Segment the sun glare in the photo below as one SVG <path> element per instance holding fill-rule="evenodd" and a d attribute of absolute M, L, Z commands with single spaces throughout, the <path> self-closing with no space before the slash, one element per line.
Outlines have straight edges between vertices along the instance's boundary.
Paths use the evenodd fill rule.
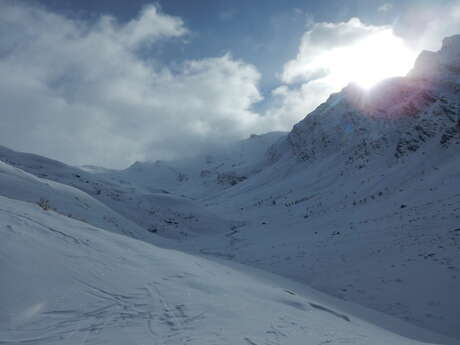
<path fill-rule="evenodd" d="M 368 89 L 380 81 L 389 77 L 404 76 L 412 67 L 416 58 L 416 54 L 406 47 L 402 40 L 394 35 L 391 29 L 381 31 L 377 32 L 358 42 L 350 46 L 336 49 L 328 54 L 327 58 L 331 60 L 329 64 L 330 68 L 329 75 L 335 85 L 341 86 L 353 82 L 364 88 Z"/>

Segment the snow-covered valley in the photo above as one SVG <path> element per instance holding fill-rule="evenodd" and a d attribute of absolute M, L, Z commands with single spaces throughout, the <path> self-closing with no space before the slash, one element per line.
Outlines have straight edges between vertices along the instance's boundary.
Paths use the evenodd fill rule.
<path fill-rule="evenodd" d="M 237 269 L 194 256 L 155 247 L 145 242 L 114 234 L 34 205 L 1 197 L 0 213 L 3 241 L 1 254 L 4 279 L 1 286 L 2 306 L 0 341 L 4 344 L 216 344 L 298 344 L 302 343 L 397 344 L 415 344 L 419 342 L 399 336 L 363 320 L 363 316 L 385 320 L 384 316 L 336 301 L 295 282 L 241 267 Z M 406 335 L 411 334 L 423 339 L 436 340 L 443 339 L 397 322 L 388 322 L 388 327 Z"/>
<path fill-rule="evenodd" d="M 460 344 L 460 203 L 460 35 L 446 39 L 439 53 L 423 53 L 407 77 L 387 80 L 368 93 L 352 85 L 335 95 L 295 126 L 291 132 L 256 135 L 237 143 L 182 161 L 138 162 L 122 171 L 85 167 L 73 167 L 53 160 L 0 147 L 0 225 L 2 240 L 0 247 L 1 283 L 0 344 L 410 344 L 423 343 Z"/>

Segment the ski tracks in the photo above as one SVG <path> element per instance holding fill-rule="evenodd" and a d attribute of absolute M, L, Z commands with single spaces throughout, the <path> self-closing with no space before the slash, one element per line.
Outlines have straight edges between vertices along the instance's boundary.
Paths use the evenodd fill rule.
<path fill-rule="evenodd" d="M 191 323 L 204 318 L 204 312 L 190 316 L 186 304 L 171 304 L 161 291 L 161 285 L 157 282 L 156 282 L 146 284 L 145 288 L 148 292 L 152 301 L 152 306 L 160 306 L 162 312 L 157 317 L 159 322 L 157 331 L 152 330 L 152 322 L 150 322 L 148 326 L 152 334 L 158 335 L 162 340 L 161 345 L 166 344 L 185 344 L 189 343 L 193 340 L 191 336 L 187 335 L 187 332 L 194 329 Z"/>

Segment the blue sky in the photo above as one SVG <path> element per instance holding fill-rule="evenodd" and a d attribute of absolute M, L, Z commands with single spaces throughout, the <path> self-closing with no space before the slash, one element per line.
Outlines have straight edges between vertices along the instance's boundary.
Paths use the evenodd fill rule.
<path fill-rule="evenodd" d="M 3 106 L 0 144 L 16 149 L 42 154 L 73 164 L 91 164 L 122 168 L 137 160 L 174 159 L 195 154 L 211 147 L 247 137 L 251 134 L 277 130 L 287 131 L 329 96 L 353 81 L 367 88 L 381 79 L 407 73 L 422 49 L 438 50 L 444 36 L 460 33 L 460 0 L 408 0 L 404 1 L 352 0 L 292 1 L 270 0 L 235 1 L 209 0 L 127 1 L 53 0 L 31 1 L 0 0 L 0 74 L 0 101 Z"/>
<path fill-rule="evenodd" d="M 456 2 L 451 0 L 405 0 L 401 1 L 369 0 L 348 0 L 344 1 L 330 0 L 291 0 L 287 1 L 277 0 L 173 0 L 161 1 L 131 0 L 81 0 L 77 1 L 61 0 L 31 1 L 47 6 L 50 10 L 57 11 L 66 15 L 85 19 L 96 18 L 102 14 L 111 14 L 123 23 L 135 17 L 144 6 L 154 3 L 165 13 L 182 18 L 186 27 L 191 31 L 186 43 L 174 41 L 167 41 L 160 47 L 156 47 L 148 53 L 165 63 L 172 64 L 181 62 L 187 59 L 196 59 L 220 55 L 230 52 L 235 57 L 256 65 L 262 74 L 262 88 L 269 89 L 277 85 L 276 74 L 281 72 L 283 64 L 295 56 L 303 33 L 313 22 L 337 22 L 346 21 L 353 17 L 358 17 L 365 23 L 375 25 L 390 25 L 396 22 L 416 5 L 418 7 L 435 3 L 438 5 Z M 386 5 L 390 8 L 384 12 L 378 9 Z"/>

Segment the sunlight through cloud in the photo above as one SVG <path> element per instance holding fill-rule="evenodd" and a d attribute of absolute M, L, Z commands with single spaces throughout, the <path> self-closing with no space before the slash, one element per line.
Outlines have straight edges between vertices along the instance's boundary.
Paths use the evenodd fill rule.
<path fill-rule="evenodd" d="M 354 82 L 362 87 L 367 88 L 371 87 L 378 82 L 384 79 L 397 76 L 404 76 L 414 64 L 416 54 L 408 49 L 402 40 L 394 35 L 391 29 L 385 29 L 357 42 L 351 46 L 337 49 L 319 58 L 329 64 L 330 68 L 330 78 L 332 82 L 338 86 L 343 85 L 349 82 Z"/>
<path fill-rule="evenodd" d="M 357 18 L 352 18 L 348 22 L 336 23 L 318 23 L 309 31 L 305 33 L 297 57 L 286 64 L 283 72 L 282 79 L 285 83 L 306 82 L 321 79 L 332 87 L 338 90 L 353 81 L 366 89 L 383 79 L 396 76 L 403 76 L 409 71 L 416 58 L 416 52 L 409 49 L 405 44 L 403 40 L 395 35 L 390 27 L 369 26 L 364 24 Z"/>

